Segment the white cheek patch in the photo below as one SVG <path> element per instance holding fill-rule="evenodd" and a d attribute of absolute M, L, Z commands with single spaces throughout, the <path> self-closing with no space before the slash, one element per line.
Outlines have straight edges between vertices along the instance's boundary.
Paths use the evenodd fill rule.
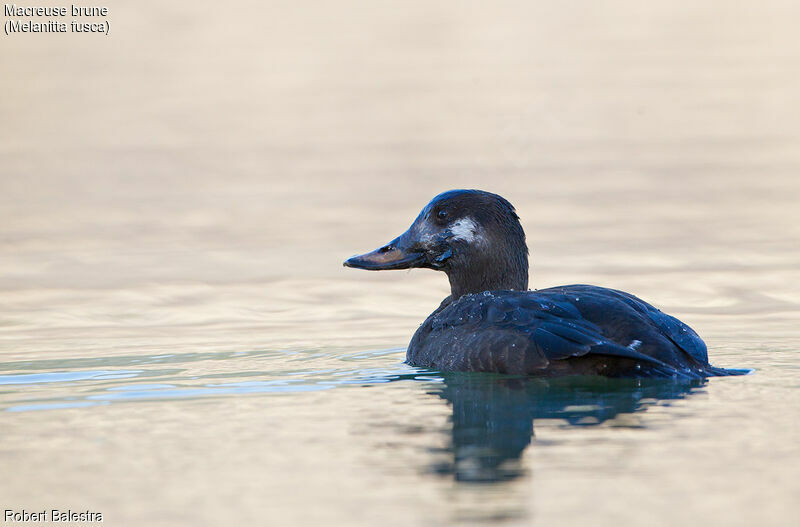
<path fill-rule="evenodd" d="M 430 226 L 426 224 L 417 234 L 418 240 L 424 244 L 428 244 L 432 242 L 434 238 L 434 234 L 431 230 Z"/>
<path fill-rule="evenodd" d="M 483 241 L 483 237 L 478 232 L 478 228 L 475 222 L 470 217 L 465 217 L 453 223 L 450 228 L 454 240 L 462 240 L 468 243 L 473 243 L 477 241 Z"/>

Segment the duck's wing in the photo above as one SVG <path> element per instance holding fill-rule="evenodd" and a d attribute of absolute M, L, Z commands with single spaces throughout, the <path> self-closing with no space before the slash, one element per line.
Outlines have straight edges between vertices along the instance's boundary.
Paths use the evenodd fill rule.
<path fill-rule="evenodd" d="M 617 328 L 622 332 L 635 333 L 645 333 L 643 325 L 647 325 L 701 365 L 708 365 L 707 346 L 695 331 L 686 324 L 633 295 L 622 291 L 583 284 L 564 286 L 543 290 L 536 293 L 546 296 L 554 301 L 572 303 L 576 309 L 580 310 L 581 315 L 591 320 L 608 320 L 614 317 L 613 312 L 624 312 L 624 319 L 639 327 L 635 328 L 617 324 Z"/>
<path fill-rule="evenodd" d="M 584 318 L 572 304 L 532 292 L 504 293 L 499 294 L 485 293 L 465 296 L 431 316 L 412 341 L 409 352 L 412 363 L 447 370 L 460 370 L 523 374 L 537 374 L 549 368 L 557 361 L 590 355 L 614 356 L 634 360 L 647 366 L 672 373 L 674 369 L 662 361 L 619 344 L 604 336 L 600 327 Z"/>

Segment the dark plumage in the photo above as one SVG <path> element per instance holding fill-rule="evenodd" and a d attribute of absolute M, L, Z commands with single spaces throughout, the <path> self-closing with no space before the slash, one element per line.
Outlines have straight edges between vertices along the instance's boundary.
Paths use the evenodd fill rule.
<path fill-rule="evenodd" d="M 628 293 L 589 285 L 570 285 L 528 292 L 528 252 L 523 231 L 513 206 L 500 196 L 477 190 L 453 190 L 436 196 L 422 211 L 407 232 L 376 251 L 348 259 L 344 266 L 373 270 L 425 267 L 443 271 L 448 275 L 452 292 L 417 330 L 408 348 L 407 361 L 410 365 L 434 368 L 443 371 L 477 371 L 546 376 L 573 374 L 603 375 L 613 377 L 653 377 L 676 376 L 693 378 L 746 373 L 746 370 L 727 370 L 709 365 L 705 344 L 690 327 Z"/>

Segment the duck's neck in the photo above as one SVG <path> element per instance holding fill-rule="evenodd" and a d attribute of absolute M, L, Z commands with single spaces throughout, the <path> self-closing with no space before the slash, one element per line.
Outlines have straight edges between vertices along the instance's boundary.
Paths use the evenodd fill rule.
<path fill-rule="evenodd" d="M 451 288 L 451 295 L 454 300 L 464 295 L 486 291 L 511 290 L 526 291 L 528 287 L 528 266 L 527 251 L 512 258 L 495 259 L 485 258 L 470 261 L 467 265 L 457 265 L 450 268 L 447 272 Z"/>

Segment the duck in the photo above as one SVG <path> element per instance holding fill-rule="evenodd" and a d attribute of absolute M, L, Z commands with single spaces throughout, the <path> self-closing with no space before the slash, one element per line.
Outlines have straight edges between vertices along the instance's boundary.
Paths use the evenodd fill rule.
<path fill-rule="evenodd" d="M 422 210 L 409 228 L 395 239 L 373 251 L 351 257 L 344 262 L 345 267 L 374 271 L 425 268 L 444 272 L 449 279 L 450 293 L 417 329 L 407 348 L 406 364 L 446 372 L 477 372 L 546 377 L 570 375 L 590 375 L 610 377 L 665 377 L 699 379 L 714 376 L 737 375 L 748 371 L 714 367 L 709 362 L 706 343 L 688 325 L 629 293 L 599 286 L 579 284 L 529 290 L 529 252 L 524 231 L 514 206 L 502 196 L 481 190 L 455 189 L 436 195 Z"/>

